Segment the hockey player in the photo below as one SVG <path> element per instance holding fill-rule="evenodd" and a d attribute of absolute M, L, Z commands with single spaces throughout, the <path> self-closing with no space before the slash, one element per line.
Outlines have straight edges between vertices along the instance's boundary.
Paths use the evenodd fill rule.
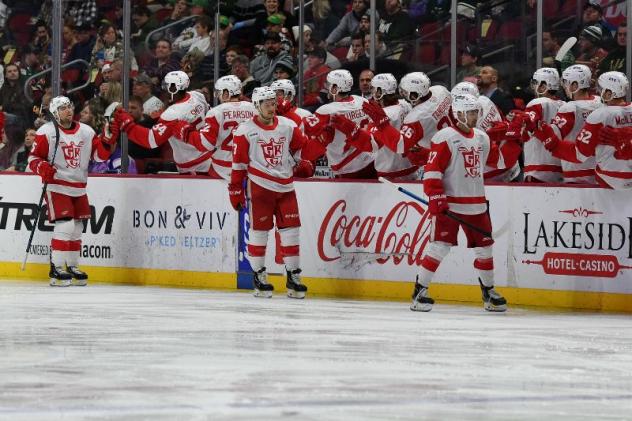
<path fill-rule="evenodd" d="M 114 121 L 117 126 L 128 135 L 129 140 L 139 145 L 149 149 L 157 148 L 166 142 L 170 144 L 178 171 L 183 174 L 191 174 L 208 175 L 211 164 L 212 152 L 208 151 L 203 152 L 191 145 L 179 140 L 180 134 L 177 134 L 179 127 L 178 121 L 182 119 L 198 129 L 202 128 L 204 124 L 203 119 L 209 107 L 203 94 L 197 91 L 186 91 L 189 85 L 189 78 L 185 72 L 179 71 L 171 71 L 164 77 L 164 87 L 171 96 L 171 105 L 161 114 L 157 123 L 151 128 L 147 128 L 135 123 L 133 117 L 125 110 L 119 107 L 114 114 Z"/>
<path fill-rule="evenodd" d="M 59 126 L 59 139 L 55 153 L 56 133 L 53 122 L 46 123 L 37 130 L 28 161 L 29 168 L 41 177 L 44 183 L 48 183 L 45 196 L 49 221 L 54 223 L 53 236 L 51 242 L 50 285 L 64 287 L 72 285 L 86 286 L 89 276 L 78 267 L 81 248 L 81 237 L 84 226 L 84 220 L 90 218 L 91 212 L 86 190 L 86 184 L 88 172 L 88 165 L 91 159 L 102 162 L 108 159 L 116 144 L 118 129 L 114 126 L 109 136 L 102 134 L 97 136 L 92 128 L 85 124 L 73 121 L 74 111 L 73 103 L 66 96 L 57 96 L 50 101 L 49 109 Z"/>
<path fill-rule="evenodd" d="M 382 113 L 372 104 L 366 105 L 364 109 L 378 129 L 372 133 L 375 139 L 379 144 L 383 144 L 394 152 L 405 155 L 414 165 L 425 165 L 430 147 L 430 139 L 437 131 L 450 125 L 449 110 L 451 102 L 450 93 L 444 87 L 438 86 L 430 87 L 430 79 L 422 72 L 414 72 L 406 75 L 400 80 L 399 90 L 401 95 L 414 108 L 406 115 L 402 126 L 399 130 L 391 125 L 388 121 L 381 120 Z"/>
<path fill-rule="evenodd" d="M 313 113 L 305 109 L 297 107 L 294 104 L 296 93 L 295 87 L 291 80 L 285 79 L 278 79 L 269 86 L 276 92 L 278 101 L 277 111 L 277 115 L 284 115 L 290 111 L 296 113 L 301 120 L 308 117 L 312 117 Z M 288 110 L 280 110 L 278 106 L 288 104 Z"/>
<path fill-rule="evenodd" d="M 325 148 L 321 143 L 307 138 L 292 120 L 276 115 L 276 93 L 267 86 L 254 89 L 252 100 L 258 112 L 255 117 L 241 124 L 234 132 L 234 147 L 233 162 L 229 192 L 231 203 L 236 210 L 243 208 L 247 198 L 250 217 L 249 243 L 247 247 L 250 262 L 254 272 L 255 297 L 271 297 L 274 287 L 268 282 L 265 264 L 266 245 L 268 240 L 268 233 L 274 226 L 274 220 L 280 233 L 281 249 L 287 273 L 287 295 L 292 298 L 304 298 L 307 288 L 300 280 L 299 243 L 300 217 L 293 182 L 294 160 L 293 155 L 300 150 L 303 162 L 309 163 L 325 153 Z M 247 179 L 247 186 L 244 191 L 243 184 Z"/>
<path fill-rule="evenodd" d="M 515 139 L 506 139 L 508 123 L 504 121 L 502 114 L 493 102 L 487 96 L 481 96 L 477 86 L 468 81 L 458 83 L 451 91 L 452 98 L 462 95 L 469 94 L 477 98 L 482 108 L 482 115 L 477 124 L 477 128 L 487 132 L 490 137 L 492 148 L 499 148 L 505 153 L 501 153 L 500 159 L 508 159 L 502 166 L 502 170 L 485 165 L 484 179 L 490 181 L 509 182 L 516 178 L 520 173 L 520 166 L 518 160 L 521 150 L 520 144 L 515 142 Z M 492 135 L 488 132 L 500 127 L 498 138 L 492 138 Z"/>
<path fill-rule="evenodd" d="M 475 255 L 474 266 L 479 272 L 479 280 L 485 309 L 489 311 L 506 311 L 506 301 L 494 288 L 492 244 L 494 240 L 447 216 L 444 212 L 449 211 L 471 224 L 491 234 L 492 228 L 486 202 L 483 174 L 483 166 L 486 162 L 494 166 L 499 156 L 490 153 L 490 142 L 486 133 L 475 128 L 483 110 L 476 98 L 470 95 L 454 97 L 452 104 L 452 111 L 457 123 L 440 131 L 433 136 L 430 156 L 426 165 L 423 180 L 424 191 L 429 199 L 428 211 L 431 215 L 431 232 L 429 242 L 425 249 L 421 264 L 421 270 L 416 280 L 411 310 L 416 311 L 430 311 L 434 302 L 428 295 L 428 288 L 434 274 L 444 257 L 448 254 L 450 247 L 456 245 L 459 226 L 463 229 L 468 241 L 468 248 L 474 248 Z"/>
<path fill-rule="evenodd" d="M 349 148 L 346 141 L 349 134 L 340 131 L 341 126 L 337 124 L 340 120 L 333 118 L 338 115 L 342 115 L 363 129 L 367 127 L 370 121 L 363 110 L 363 105 L 368 101 L 360 96 L 350 94 L 353 84 L 353 78 L 348 70 L 333 70 L 327 74 L 326 82 L 329 96 L 333 101 L 318 108 L 313 117 L 304 118 L 305 134 L 311 137 L 319 137 L 326 146 L 327 150 L 327 159 L 335 177 L 340 178 L 373 179 L 377 177 L 373 163 L 374 157 L 372 153 L 353 148 Z"/>
<path fill-rule="evenodd" d="M 239 124 L 254 117 L 256 110 L 251 102 L 241 100 L 242 87 L 240 79 L 232 74 L 220 78 L 214 83 L 215 93 L 219 100 L 220 104 L 208 111 L 205 117 L 205 126 L 199 131 L 195 130 L 195 125 L 181 121 L 176 136 L 203 153 L 212 153 L 212 166 L 209 172 L 211 176 L 229 181 L 232 165 L 233 133 Z"/>
<path fill-rule="evenodd" d="M 528 103 L 525 111 L 528 116 L 526 128 L 529 133 L 533 132 L 539 123 L 550 123 L 554 118 L 563 102 L 556 98 L 556 92 L 559 88 L 559 74 L 555 68 L 541 68 L 535 71 L 530 85 L 537 97 Z M 541 145 L 534 137 L 530 136 L 524 146 L 524 173 L 526 182 L 537 182 L 558 183 L 562 181 L 562 169 L 560 159 L 554 156 Z"/>
<path fill-rule="evenodd" d="M 600 98 L 589 93 L 592 75 L 590 68 L 584 65 L 573 65 L 564 70 L 562 77 L 562 86 L 570 100 L 560 107 L 551 124 L 557 136 L 561 139 L 565 139 L 574 142 L 585 123 L 586 119 L 594 110 L 603 106 Z M 591 156 L 582 163 L 574 163 L 565 160 L 561 160 L 564 182 L 569 183 L 595 184 L 594 170 L 596 165 L 595 158 Z"/>
<path fill-rule="evenodd" d="M 601 74 L 597 81 L 601 99 L 606 105 L 595 110 L 587 117 L 582 129 L 574 142 L 560 138 L 550 124 L 544 124 L 535 132 L 535 136 L 542 142 L 543 146 L 555 156 L 569 162 L 580 163 L 584 162 L 591 157 L 595 157 L 596 161 L 595 175 L 597 183 L 607 188 L 618 189 L 632 189 L 632 163 L 630 158 L 628 134 L 632 125 L 632 104 L 626 102 L 625 98 L 629 88 L 629 83 L 627 78 L 623 73 L 614 71 Z M 602 135 L 604 128 L 606 132 Z"/>

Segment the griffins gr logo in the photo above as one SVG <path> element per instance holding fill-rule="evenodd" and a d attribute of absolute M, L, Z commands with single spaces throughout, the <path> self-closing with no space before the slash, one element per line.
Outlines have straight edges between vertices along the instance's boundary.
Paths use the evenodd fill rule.
<path fill-rule="evenodd" d="M 481 146 L 468 148 L 464 146 L 459 146 L 458 150 L 460 151 L 463 157 L 464 162 L 464 166 L 466 173 L 466 178 L 469 177 L 476 178 L 480 176 L 481 169 L 480 160 L 480 153 L 482 148 Z"/>
<path fill-rule="evenodd" d="M 615 222 L 605 221 L 604 212 L 581 208 L 558 210 L 560 214 L 570 215 L 571 220 L 534 220 L 530 213 L 524 213 L 524 234 L 523 253 L 529 255 L 543 254 L 540 260 L 525 259 L 521 262 L 528 265 L 541 265 L 545 274 L 555 275 L 616 278 L 623 269 L 632 269 L 632 266 L 623 264 L 619 259 L 632 259 L 632 217 L 620 218 Z"/>
<path fill-rule="evenodd" d="M 80 164 L 81 158 L 81 150 L 85 143 L 84 141 L 80 141 L 77 145 L 72 141 L 68 143 L 62 141 L 60 144 L 67 166 L 67 168 L 78 168 Z"/>
<path fill-rule="evenodd" d="M 267 163 L 267 167 L 274 167 L 278 166 L 281 162 L 283 154 L 283 149 L 286 138 L 281 136 L 278 140 L 272 138 L 267 142 L 261 140 L 258 142 L 262 149 L 263 155 Z"/>

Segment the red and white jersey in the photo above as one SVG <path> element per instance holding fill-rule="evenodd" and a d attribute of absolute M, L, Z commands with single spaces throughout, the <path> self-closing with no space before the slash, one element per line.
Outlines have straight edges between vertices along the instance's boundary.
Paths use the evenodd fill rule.
<path fill-rule="evenodd" d="M 208 151 L 202 152 L 192 145 L 179 140 L 173 131 L 177 121 L 185 121 L 200 129 L 205 125 L 203 119 L 209 108 L 204 95 L 197 91 L 189 91 L 183 99 L 171 105 L 161 114 L 158 122 L 150 129 L 137 125 L 128 132 L 129 139 L 146 148 L 156 148 L 168 141 L 172 147 L 174 160 L 180 173 L 209 172 L 212 152 Z"/>
<path fill-rule="evenodd" d="M 407 152 L 411 147 L 420 146 L 430 150 L 431 142 L 431 138 L 440 130 L 451 125 L 451 121 L 449 116 L 451 103 L 451 96 L 449 91 L 445 88 L 441 86 L 433 86 L 429 88 L 432 94 L 429 99 L 424 102 L 413 107 L 404 119 L 404 123 L 400 130 L 400 137 L 396 144 L 395 151 L 402 154 Z"/>
<path fill-rule="evenodd" d="M 551 124 L 558 137 L 574 142 L 583 127 L 588 116 L 595 110 L 603 106 L 601 99 L 593 95 L 590 99 L 570 101 L 562 105 L 559 109 Z M 589 157 L 584 163 L 575 163 L 563 160 L 561 162 L 563 172 L 564 182 L 571 183 L 580 183 L 595 184 L 595 179 L 594 172 L 596 165 L 595 157 Z"/>
<path fill-rule="evenodd" d="M 438 194 L 445 194 L 451 211 L 462 214 L 472 215 L 485 213 L 487 208 L 484 185 L 484 166 L 490 155 L 490 141 L 488 135 L 478 128 L 472 129 L 468 135 L 455 127 L 449 127 L 439 131 L 433 136 L 430 155 L 423 175 L 424 191 L 429 197 Z"/>
<path fill-rule="evenodd" d="M 206 125 L 199 131 L 199 142 L 193 142 L 198 149 L 213 152 L 212 159 L 212 164 L 215 171 L 225 180 L 229 180 L 232 166 L 233 142 L 232 144 L 233 133 L 237 126 L 243 122 L 252 119 L 257 112 L 252 102 L 242 101 L 225 102 L 209 110 L 205 118 Z"/>
<path fill-rule="evenodd" d="M 492 127 L 496 122 L 501 122 L 504 120 L 502 114 L 497 107 L 488 97 L 482 95 L 477 99 L 481 105 L 482 109 L 482 117 L 478 120 L 477 127 L 482 130 L 486 131 Z"/>
<path fill-rule="evenodd" d="M 234 150 L 232 161 L 232 171 L 247 171 L 248 178 L 257 185 L 276 192 L 286 192 L 294 190 L 293 181 L 293 170 L 295 163 L 293 156 L 297 151 L 307 147 L 310 141 L 323 148 L 318 142 L 311 141 L 300 131 L 295 122 L 290 119 L 280 116 L 275 117 L 272 126 L 263 126 L 258 116 L 239 125 L 233 134 Z"/>
<path fill-rule="evenodd" d="M 88 166 L 91 159 L 100 162 L 105 161 L 110 156 L 110 152 L 106 148 L 90 126 L 79 122 L 74 122 L 69 130 L 59 126 L 60 138 L 56 154 L 54 150 L 56 139 L 55 129 L 52 122 L 48 122 L 39 128 L 36 133 L 35 140 L 28 158 L 29 166 L 33 172 L 39 173 L 38 166 L 46 160 L 57 169 L 54 180 L 48 184 L 48 191 L 76 197 L 86 194 L 86 186 L 88 171 Z M 54 163 L 52 160 L 55 153 Z"/>
<path fill-rule="evenodd" d="M 417 171 L 418 167 L 414 165 L 406 158 L 401 154 L 399 154 L 386 147 L 382 147 L 375 151 L 375 160 L 374 165 L 379 176 L 398 178 L 409 176 Z M 398 130 L 402 127 L 405 117 L 412 109 L 411 105 L 406 100 L 399 100 L 398 104 L 388 106 L 383 108 L 388 117 L 392 126 Z"/>
<path fill-rule="evenodd" d="M 545 149 L 542 143 L 532 136 L 528 141 L 524 143 L 524 172 L 525 176 L 531 176 L 540 181 L 553 183 L 562 181 L 562 168 L 560 159 L 553 156 L 552 153 Z M 531 100 L 525 110 L 534 122 L 540 121 L 546 123 L 550 123 L 554 118 L 563 102 L 559 100 L 553 99 L 546 97 L 541 97 Z"/>
<path fill-rule="evenodd" d="M 334 175 L 338 175 L 352 173 L 360 170 L 368 166 L 374 159 L 374 153 L 362 152 L 354 148 L 346 148 L 346 135 L 337 130 L 329 131 L 326 130 L 323 134 L 325 137 L 325 143 L 328 143 L 327 150 L 327 159 Z M 370 122 L 369 117 L 363 112 L 363 104 L 368 101 L 360 96 L 352 95 L 343 100 L 325 104 L 318 108 L 313 117 L 305 119 L 305 124 L 316 126 L 321 125 L 329 125 L 331 116 L 338 114 L 343 115 L 357 124 L 362 128 L 366 128 Z"/>
<path fill-rule="evenodd" d="M 293 111 L 302 119 L 309 117 L 312 117 L 314 114 L 311 112 L 307 110 L 302 108 L 296 107 L 297 108 Z"/>
<path fill-rule="evenodd" d="M 615 158 L 615 146 L 599 143 L 600 132 L 601 128 L 608 126 L 616 128 L 632 126 L 632 103 L 619 106 L 606 106 L 596 109 L 587 117 L 586 122 L 576 139 L 573 151 L 576 155 L 567 157 L 580 162 L 584 162 L 593 155 L 596 160 L 596 167 L 595 172 L 597 181 L 601 184 L 614 189 L 632 189 L 632 161 L 624 159 Z"/>

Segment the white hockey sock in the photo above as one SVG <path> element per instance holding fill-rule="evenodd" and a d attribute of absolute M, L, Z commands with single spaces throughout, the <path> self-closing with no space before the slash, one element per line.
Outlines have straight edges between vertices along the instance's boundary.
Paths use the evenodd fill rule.
<path fill-rule="evenodd" d="M 74 220 L 62 220 L 55 222 L 51 244 L 51 261 L 54 265 L 63 267 L 69 259 L 71 254 L 76 248 L 76 244 L 72 241 L 72 237 L 75 226 Z"/>
<path fill-rule="evenodd" d="M 451 245 L 447 243 L 438 241 L 432 241 L 427 244 L 422 260 L 418 278 L 418 282 L 424 287 L 428 287 L 433 277 L 441 262 L 449 252 Z"/>
<path fill-rule="evenodd" d="M 287 271 L 292 271 L 298 269 L 300 266 L 299 227 L 292 227 L 290 228 L 280 229 L 279 231 L 281 242 L 281 251 L 285 265 Z"/>
<path fill-rule="evenodd" d="M 265 258 L 268 235 L 268 231 L 254 230 L 249 230 L 249 236 L 247 248 L 248 252 L 248 259 L 254 271 L 258 271 L 265 266 Z"/>
<path fill-rule="evenodd" d="M 71 236 L 71 241 L 75 242 L 75 245 L 78 245 L 78 250 L 75 250 L 68 252 L 67 258 L 66 262 L 68 266 L 77 266 L 79 262 L 80 253 L 81 249 L 81 238 L 83 230 L 84 225 L 83 220 L 75 219 L 74 222 L 74 228 L 73 232 Z"/>
<path fill-rule="evenodd" d="M 492 252 L 492 246 L 485 247 L 474 248 L 475 258 L 473 265 L 479 272 L 479 276 L 483 284 L 487 287 L 493 287 L 494 285 L 493 257 Z"/>

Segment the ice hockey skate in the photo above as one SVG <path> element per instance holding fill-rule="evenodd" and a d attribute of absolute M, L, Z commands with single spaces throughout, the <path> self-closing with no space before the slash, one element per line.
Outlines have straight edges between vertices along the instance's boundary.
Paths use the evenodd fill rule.
<path fill-rule="evenodd" d="M 86 286 L 88 281 L 88 275 L 84 272 L 77 267 L 79 266 L 67 266 L 67 271 L 72 277 L 72 286 Z"/>
<path fill-rule="evenodd" d="M 261 298 L 271 298 L 273 293 L 274 288 L 272 284 L 268 283 L 267 279 L 267 275 L 266 268 L 264 267 L 257 271 L 254 272 L 254 281 L 253 279 L 254 287 L 254 291 L 253 296 Z"/>
<path fill-rule="evenodd" d="M 417 276 L 415 284 L 415 288 L 412 296 L 413 300 L 410 309 L 413 311 L 427 312 L 431 311 L 434 303 L 434 300 L 428 296 L 428 288 L 420 284 Z"/>
<path fill-rule="evenodd" d="M 484 305 L 485 310 L 493 312 L 503 312 L 507 310 L 507 303 L 505 298 L 495 290 L 493 286 L 489 287 L 484 286 L 480 278 L 479 277 L 479 282 L 482 292 L 482 297 Z"/>
<path fill-rule="evenodd" d="M 69 287 L 72 283 L 72 275 L 60 266 L 56 266 L 51 263 L 50 268 L 49 274 L 50 282 L 50 286 L 65 287 Z"/>
<path fill-rule="evenodd" d="M 293 271 L 287 271 L 287 280 L 286 284 L 287 290 L 287 296 L 290 298 L 300 299 L 304 299 L 307 291 L 307 286 L 301 283 L 300 277 L 301 269 L 296 269 Z"/>

